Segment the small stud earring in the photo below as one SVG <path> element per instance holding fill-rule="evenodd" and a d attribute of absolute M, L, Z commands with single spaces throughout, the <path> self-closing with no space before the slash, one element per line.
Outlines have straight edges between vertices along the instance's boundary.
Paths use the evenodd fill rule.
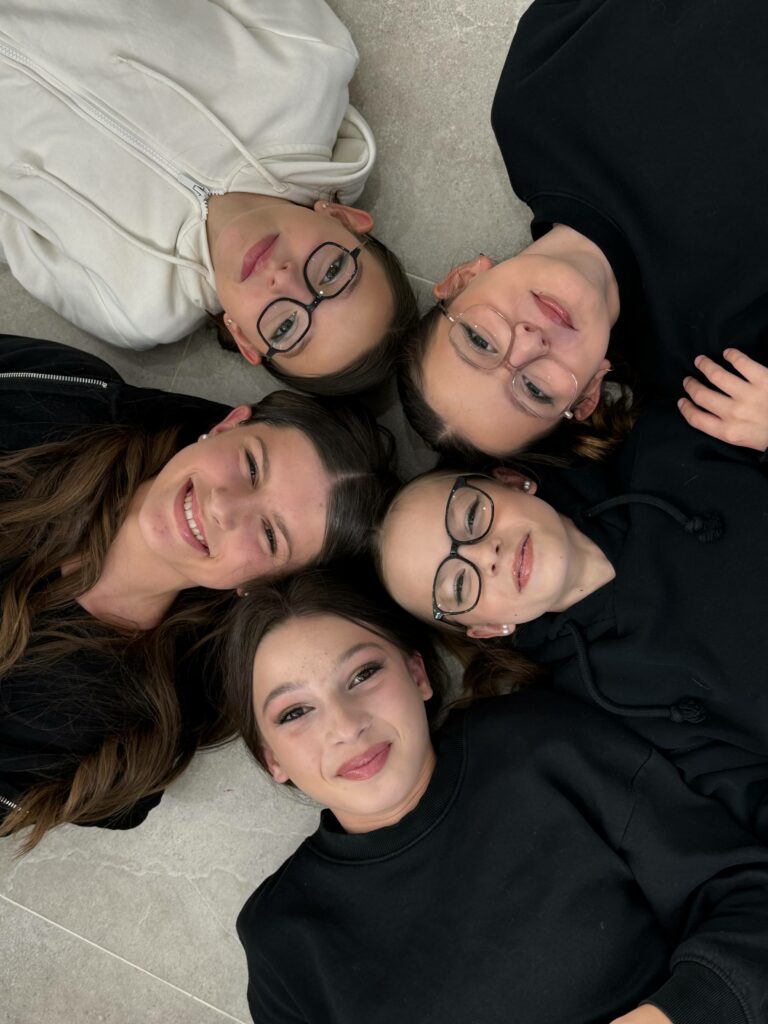
<path fill-rule="evenodd" d="M 522 488 L 524 492 L 529 492 L 533 482 L 529 479 L 525 479 L 523 483 Z"/>
<path fill-rule="evenodd" d="M 225 317 L 225 321 L 224 321 L 227 326 L 231 326 L 233 324 L 233 320 L 229 317 Z"/>
<path fill-rule="evenodd" d="M 508 624 L 502 624 L 502 632 L 504 636 L 508 636 L 510 632 L 510 628 Z"/>
<path fill-rule="evenodd" d="M 208 434 L 207 433 L 203 433 L 199 438 L 199 441 L 203 441 L 207 439 L 208 438 Z"/>
<path fill-rule="evenodd" d="M 325 209 L 326 209 L 329 207 L 329 203 L 327 202 L 323 202 L 322 204 L 322 208 Z"/>

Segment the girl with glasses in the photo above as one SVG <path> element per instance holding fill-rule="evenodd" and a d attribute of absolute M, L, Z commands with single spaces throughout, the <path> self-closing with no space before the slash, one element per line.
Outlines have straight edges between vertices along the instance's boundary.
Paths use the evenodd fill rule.
<path fill-rule="evenodd" d="M 123 828 L 138 824 L 201 744 L 220 742 L 231 734 L 220 717 L 219 676 L 207 656 L 209 634 L 250 579 L 284 575 L 312 562 L 360 551 L 387 495 L 389 451 L 373 421 L 349 408 L 285 392 L 273 392 L 257 406 L 231 409 L 199 399 L 130 387 L 102 360 L 54 343 L 6 337 L 0 343 L 0 836 L 28 828 L 24 847 L 34 846 L 50 828 L 65 822 Z"/>
<path fill-rule="evenodd" d="M 413 481 L 393 500 L 378 535 L 378 562 L 390 595 L 417 617 L 466 636 L 470 642 L 514 647 L 526 673 L 531 671 L 527 658 L 544 667 L 556 687 L 615 715 L 674 760 L 691 786 L 722 801 L 743 824 L 768 842 L 768 694 L 764 682 L 768 645 L 763 622 L 768 571 L 768 480 L 746 450 L 695 434 L 673 409 L 647 409 L 616 459 L 566 469 L 536 467 L 538 478 L 502 467 L 490 477 L 440 470 Z M 483 692 L 493 683 L 479 676 L 471 685 Z"/>
<path fill-rule="evenodd" d="M 579 1024 L 756 1023 L 768 991 L 763 959 L 768 933 L 768 853 L 750 841 L 716 803 L 691 793 L 665 759 L 609 717 L 563 696 L 535 689 L 452 712 L 439 728 L 430 727 L 443 687 L 443 672 L 423 631 L 376 592 L 361 593 L 338 578 L 315 572 L 252 594 L 240 604 L 228 625 L 227 707 L 257 762 L 279 783 L 297 787 L 324 807 L 318 828 L 248 900 L 237 922 L 248 961 L 250 1006 L 254 1021 L 351 1024 L 360 1020 L 500 1024 L 512 1019 L 534 1024 L 566 1019 Z"/>
<path fill-rule="evenodd" d="M 754 127 L 768 101 L 762 55 L 768 45 L 768 23 L 757 0 L 737 0 L 724 11 L 718 0 L 695 4 L 633 4 L 630 13 L 620 0 L 557 3 L 535 0 L 520 20 L 493 101 L 492 122 L 514 192 L 531 207 L 533 242 L 519 254 L 495 264 L 484 254 L 451 269 L 433 291 L 437 302 L 407 345 L 399 382 L 406 412 L 416 430 L 438 450 L 458 453 L 466 463 L 481 454 L 499 457 L 538 448 L 600 457 L 632 424 L 631 395 L 606 399 L 604 379 L 613 363 L 629 363 L 631 383 L 645 393 L 680 400 L 680 412 L 693 426 L 723 440 L 760 452 L 768 448 L 768 301 L 763 240 L 768 229 L 763 183 L 768 179 L 768 147 L 757 143 Z"/>
<path fill-rule="evenodd" d="M 44 5 L 15 5 L 0 21 L 0 233 L 0 251 L 15 277 L 38 298 L 87 331 L 111 343 L 139 350 L 181 339 L 203 322 L 207 311 L 220 316 L 220 332 L 252 365 L 261 363 L 282 380 L 316 393 L 351 393 L 384 380 L 403 332 L 415 323 L 416 303 L 399 261 L 371 235 L 373 217 L 354 205 L 372 168 L 376 147 L 368 124 L 348 102 L 348 85 L 359 59 L 352 38 L 323 0 L 220 2 L 177 0 L 143 7 L 139 26 L 134 6 L 122 0 L 45 0 Z M 265 320 L 265 309 L 278 298 L 290 305 L 281 321 Z M 311 322 L 285 326 L 293 314 L 312 306 Z"/>

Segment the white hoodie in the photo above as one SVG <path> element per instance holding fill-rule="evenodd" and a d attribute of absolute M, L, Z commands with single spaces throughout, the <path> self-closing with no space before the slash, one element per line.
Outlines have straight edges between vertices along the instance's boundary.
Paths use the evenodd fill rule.
<path fill-rule="evenodd" d="M 368 124 L 348 102 L 348 84 L 359 57 L 347 30 L 321 0 L 18 0 L 0 9 L 0 249 L 14 275 L 28 291 L 85 330 L 117 345 L 140 349 L 180 339 L 199 323 L 206 310 L 219 311 L 205 227 L 208 194 L 235 191 L 274 195 L 305 205 L 337 194 L 343 203 L 358 198 L 374 160 L 374 143 Z"/>

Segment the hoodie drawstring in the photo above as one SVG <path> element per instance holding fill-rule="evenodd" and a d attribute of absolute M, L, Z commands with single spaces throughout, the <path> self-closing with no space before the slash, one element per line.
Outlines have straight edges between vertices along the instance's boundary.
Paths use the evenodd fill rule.
<path fill-rule="evenodd" d="M 723 534 L 723 525 L 721 515 L 714 511 L 709 511 L 689 517 L 669 502 L 653 495 L 638 493 L 617 496 L 599 503 L 581 513 L 585 517 L 590 518 L 619 505 L 634 503 L 649 505 L 669 515 L 687 532 L 704 544 L 720 539 Z"/>

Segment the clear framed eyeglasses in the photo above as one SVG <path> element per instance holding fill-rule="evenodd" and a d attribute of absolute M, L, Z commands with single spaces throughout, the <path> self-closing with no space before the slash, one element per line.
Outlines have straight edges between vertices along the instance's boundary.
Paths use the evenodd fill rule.
<path fill-rule="evenodd" d="M 268 347 L 264 360 L 288 353 L 298 345 L 310 329 L 313 312 L 321 302 L 337 297 L 352 284 L 359 272 L 359 259 L 364 243 L 351 250 L 335 242 L 323 242 L 309 254 L 303 268 L 303 278 L 314 299 L 309 304 L 295 298 L 283 297 L 274 300 L 265 307 L 257 321 L 257 332 Z"/>
<path fill-rule="evenodd" d="M 443 621 L 446 615 L 454 615 L 471 611 L 479 602 L 482 586 L 480 571 L 472 561 L 458 553 L 458 546 L 473 544 L 482 540 L 490 531 L 494 517 L 494 505 L 490 494 L 468 481 L 484 478 L 474 475 L 457 477 L 450 491 L 445 510 L 445 528 L 451 542 L 450 553 L 439 565 L 435 574 L 432 591 L 432 611 L 434 620 Z"/>
<path fill-rule="evenodd" d="M 456 315 L 449 313 L 443 303 L 438 303 L 439 310 L 450 322 L 449 341 L 462 359 L 481 370 L 489 372 L 506 363 L 513 371 L 511 394 L 514 402 L 524 413 L 543 419 L 574 418 L 570 408 L 578 394 L 578 383 L 574 374 L 553 356 L 542 355 L 518 364 L 513 363 L 511 359 L 515 338 L 513 327 L 504 315 L 488 304 L 473 306 Z"/>

